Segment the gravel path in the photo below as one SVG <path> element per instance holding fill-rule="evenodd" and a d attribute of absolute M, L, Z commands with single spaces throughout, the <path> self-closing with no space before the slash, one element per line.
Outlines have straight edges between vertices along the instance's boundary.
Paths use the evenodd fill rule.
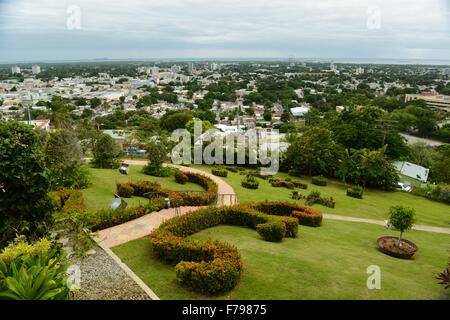
<path fill-rule="evenodd" d="M 80 292 L 73 295 L 72 300 L 150 300 L 150 297 L 122 270 L 112 258 L 108 256 L 104 250 L 98 246 L 94 246 L 95 253 L 83 258 L 77 258 L 73 255 L 68 260 L 74 264 L 79 266 L 81 271 Z"/>

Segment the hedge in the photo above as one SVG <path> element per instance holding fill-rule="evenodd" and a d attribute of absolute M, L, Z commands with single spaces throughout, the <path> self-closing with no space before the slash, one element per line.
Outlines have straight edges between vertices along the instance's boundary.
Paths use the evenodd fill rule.
<path fill-rule="evenodd" d="M 316 177 L 312 177 L 312 184 L 314 184 L 320 186 L 326 186 L 327 184 L 327 183 L 326 179 L 322 176 L 314 176 Z"/>
<path fill-rule="evenodd" d="M 227 177 L 228 173 L 229 172 L 225 169 L 221 168 L 213 168 L 212 170 L 212 174 L 214 174 L 216 176 L 223 177 Z"/>
<path fill-rule="evenodd" d="M 184 184 L 189 181 L 189 179 L 187 175 L 185 174 L 180 170 L 176 170 L 175 175 L 175 181 L 180 184 Z"/>
<path fill-rule="evenodd" d="M 269 241 L 279 241 L 286 236 L 296 237 L 298 230 L 298 224 L 297 219 L 290 217 L 278 217 L 254 210 L 260 204 L 245 204 L 232 206 L 203 208 L 172 219 L 165 222 L 150 235 L 151 243 L 154 253 L 162 260 L 169 263 L 176 264 L 175 270 L 177 279 L 183 284 L 194 290 L 211 294 L 215 294 L 231 290 L 239 280 L 243 265 L 240 254 L 235 247 L 218 241 L 202 241 L 187 237 L 204 229 L 223 224 L 243 226 L 256 229 L 263 239 Z M 279 203 L 280 207 L 285 204 Z"/>

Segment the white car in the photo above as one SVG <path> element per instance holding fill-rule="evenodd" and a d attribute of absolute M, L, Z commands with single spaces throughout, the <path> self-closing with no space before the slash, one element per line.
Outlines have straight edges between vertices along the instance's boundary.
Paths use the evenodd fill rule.
<path fill-rule="evenodd" d="M 399 182 L 397 185 L 397 189 L 403 191 L 410 192 L 411 190 L 411 186 L 409 185 L 407 185 L 403 183 Z"/>

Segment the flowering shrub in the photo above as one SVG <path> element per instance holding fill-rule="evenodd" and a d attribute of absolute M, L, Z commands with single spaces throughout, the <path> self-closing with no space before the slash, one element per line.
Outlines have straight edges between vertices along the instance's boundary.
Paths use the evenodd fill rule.
<path fill-rule="evenodd" d="M 132 197 L 134 193 L 134 189 L 128 184 L 117 183 L 117 192 L 120 197 L 129 198 L 131 198 Z"/>
<path fill-rule="evenodd" d="M 178 169 L 175 173 L 175 181 L 180 184 L 184 184 L 189 181 L 189 180 L 188 176 L 181 171 L 179 170 Z"/>
<path fill-rule="evenodd" d="M 212 170 L 212 174 L 216 175 L 217 176 L 223 177 L 227 177 L 228 173 L 229 172 L 225 169 L 221 168 L 213 168 Z"/>
<path fill-rule="evenodd" d="M 292 203 L 284 202 L 261 202 L 254 204 L 248 204 L 253 208 L 262 212 L 273 215 L 284 216 L 288 217 L 291 216 L 298 219 L 298 224 L 303 225 L 317 227 L 321 225 L 323 213 L 316 209 Z"/>
<path fill-rule="evenodd" d="M 75 190 L 63 189 L 52 193 L 51 191 L 50 196 L 58 211 L 61 211 L 65 213 L 72 214 L 79 212 L 85 212 L 84 201 L 84 194 L 79 190 Z"/>
<path fill-rule="evenodd" d="M 206 228 L 213 227 L 222 224 L 245 226 L 257 230 L 264 240 L 273 241 L 281 241 L 283 237 L 288 236 L 293 237 L 297 235 L 298 223 L 295 218 L 274 216 L 255 210 L 258 204 L 203 208 L 172 219 L 165 222 L 151 234 L 151 243 L 154 253 L 162 260 L 169 263 L 177 264 L 175 268 L 177 279 L 183 284 L 195 290 L 212 294 L 228 291 L 236 285 L 239 279 L 242 268 L 241 256 L 235 247 L 218 241 L 201 241 L 187 237 Z"/>
<path fill-rule="evenodd" d="M 258 233 L 262 236 L 264 240 L 274 242 L 280 242 L 286 234 L 286 225 L 281 221 L 277 221 L 275 222 L 271 222 L 257 225 L 256 229 Z"/>

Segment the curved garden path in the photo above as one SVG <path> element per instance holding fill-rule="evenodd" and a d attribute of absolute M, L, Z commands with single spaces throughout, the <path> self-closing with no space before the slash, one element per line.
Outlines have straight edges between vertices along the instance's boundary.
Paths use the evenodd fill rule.
<path fill-rule="evenodd" d="M 168 209 L 164 209 L 158 212 L 154 212 L 120 225 L 109 228 L 99 231 L 99 238 L 103 245 L 109 248 L 146 236 L 152 233 L 153 230 L 157 228 L 166 220 L 175 217 L 176 211 L 175 207 Z M 170 164 L 169 166 L 175 167 L 183 171 L 198 173 L 206 176 L 214 180 L 218 186 L 218 194 L 233 195 L 231 196 L 225 196 L 221 205 L 227 205 L 232 203 L 233 196 L 237 199 L 234 191 L 232 187 L 220 178 L 204 171 L 198 169 Z M 190 211 L 196 210 L 201 207 L 182 207 L 177 208 L 177 212 L 180 216 Z M 124 162 L 134 165 L 146 165 L 148 161 L 136 160 L 125 160 Z"/>

